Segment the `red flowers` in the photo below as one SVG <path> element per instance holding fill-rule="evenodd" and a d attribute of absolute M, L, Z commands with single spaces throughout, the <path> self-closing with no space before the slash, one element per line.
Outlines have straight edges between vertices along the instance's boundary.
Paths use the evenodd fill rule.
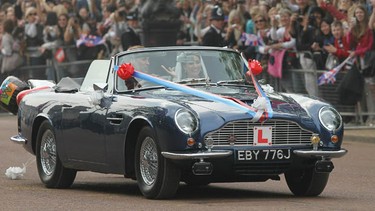
<path fill-rule="evenodd" d="M 249 67 L 251 71 L 254 75 L 257 75 L 261 73 L 262 71 L 262 67 L 259 61 L 257 60 L 253 60 L 249 59 L 248 64 L 249 62 Z"/>
<path fill-rule="evenodd" d="M 119 68 L 117 72 L 118 76 L 122 79 L 125 80 L 129 79 L 131 76 L 132 78 L 132 76 L 134 72 L 134 68 L 132 64 L 130 63 L 123 63 Z"/>

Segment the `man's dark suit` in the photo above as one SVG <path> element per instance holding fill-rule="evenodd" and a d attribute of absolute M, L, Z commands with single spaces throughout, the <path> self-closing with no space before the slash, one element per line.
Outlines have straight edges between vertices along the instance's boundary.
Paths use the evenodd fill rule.
<path fill-rule="evenodd" d="M 205 34 L 202 41 L 202 45 L 205 46 L 210 46 L 223 47 L 224 45 L 224 40 L 221 34 L 216 31 L 214 27 L 211 26 L 207 32 Z"/>

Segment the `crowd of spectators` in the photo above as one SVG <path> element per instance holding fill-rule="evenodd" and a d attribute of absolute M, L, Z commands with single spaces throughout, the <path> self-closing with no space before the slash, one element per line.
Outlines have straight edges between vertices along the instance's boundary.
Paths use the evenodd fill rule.
<path fill-rule="evenodd" d="M 136 11 L 139 1 L 95 0 L 0 0 L 0 39 L 2 67 L 15 62 L 10 57 L 16 54 L 22 58 L 23 64 L 18 63 L 10 66 L 15 67 L 12 71 L 2 72 L 0 81 L 12 72 L 17 70 L 17 66 L 26 66 L 35 67 L 35 69 L 17 74 L 24 78 L 41 78 L 54 79 L 52 70 L 40 71 L 40 66 L 48 66 L 48 62 L 55 60 L 59 62 L 74 62 L 78 60 L 88 60 L 104 58 L 109 58 L 110 55 L 126 49 L 123 49 L 123 40 L 129 40 L 127 33 L 131 27 L 136 27 L 130 19 L 134 20 L 136 16 Z M 74 73 L 75 70 L 74 65 L 66 73 Z M 125 34 L 127 39 L 121 37 Z"/>
<path fill-rule="evenodd" d="M 375 0 L 183 0 L 171 0 L 180 12 L 181 28 L 177 36 L 176 45 L 190 45 L 227 46 L 241 51 L 249 59 L 257 59 L 267 68 L 276 64 L 281 54 L 282 76 L 279 81 L 284 91 L 318 95 L 317 88 L 316 75 L 295 73 L 290 69 L 316 69 L 321 70 L 333 68 L 332 63 L 336 65 L 350 57 L 345 67 L 346 71 L 355 63 L 361 70 L 366 64 L 365 57 L 367 52 L 374 50 Z M 137 21 L 141 0 L 0 0 L 0 41 L 2 58 L 18 53 L 23 59 L 23 65 L 31 66 L 44 65 L 52 59 L 68 62 L 108 57 L 113 54 L 127 49 L 133 45 L 141 45 L 139 37 L 140 26 Z M 365 85 L 366 101 L 369 112 L 375 112 L 373 95 L 374 77 L 367 77 Z M 51 70 L 44 71 L 30 71 L 23 77 L 52 77 Z M 0 81 L 11 73 L 2 71 Z M 269 77 L 265 71 L 261 77 Z"/>

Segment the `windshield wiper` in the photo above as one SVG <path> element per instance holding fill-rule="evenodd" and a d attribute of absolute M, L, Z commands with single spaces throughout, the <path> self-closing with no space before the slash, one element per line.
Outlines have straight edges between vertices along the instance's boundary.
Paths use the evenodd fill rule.
<path fill-rule="evenodd" d="M 158 85 L 153 86 L 143 87 L 142 87 L 134 89 L 120 91 L 117 93 L 125 94 L 138 92 L 151 90 L 160 89 L 168 89 L 167 87 Z"/>
<path fill-rule="evenodd" d="M 175 82 L 181 84 L 195 83 L 204 82 L 209 83 L 209 79 L 203 78 L 188 78 L 186 79 L 182 79 L 181 81 Z"/>
<path fill-rule="evenodd" d="M 237 79 L 235 80 L 224 80 L 216 82 L 217 85 L 228 84 L 239 84 L 239 83 L 241 84 L 245 82 L 245 80 L 243 79 Z"/>

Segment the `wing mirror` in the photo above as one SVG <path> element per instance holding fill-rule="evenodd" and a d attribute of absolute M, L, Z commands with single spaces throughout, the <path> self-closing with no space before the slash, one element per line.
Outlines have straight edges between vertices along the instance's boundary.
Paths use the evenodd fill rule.
<path fill-rule="evenodd" d="M 106 92 L 108 88 L 108 84 L 106 83 L 94 83 L 93 86 L 94 91 L 101 91 Z"/>

